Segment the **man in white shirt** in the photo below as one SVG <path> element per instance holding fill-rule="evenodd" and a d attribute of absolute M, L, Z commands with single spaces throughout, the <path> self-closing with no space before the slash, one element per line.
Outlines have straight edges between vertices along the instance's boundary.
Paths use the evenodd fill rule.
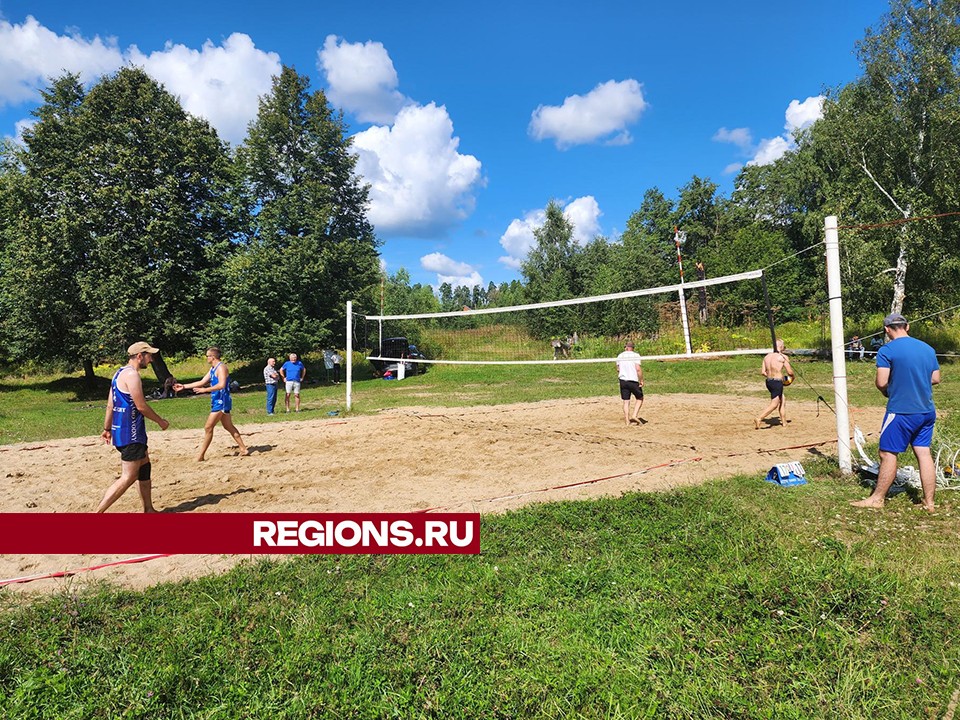
<path fill-rule="evenodd" d="M 616 361 L 618 372 L 621 398 L 623 402 L 623 407 L 625 422 L 628 426 L 633 422 L 640 423 L 639 413 L 643 403 L 643 374 L 640 355 L 634 352 L 634 342 L 626 342 L 624 351 L 619 354 Z M 630 411 L 630 400 L 631 396 L 637 399 L 632 418 Z"/>

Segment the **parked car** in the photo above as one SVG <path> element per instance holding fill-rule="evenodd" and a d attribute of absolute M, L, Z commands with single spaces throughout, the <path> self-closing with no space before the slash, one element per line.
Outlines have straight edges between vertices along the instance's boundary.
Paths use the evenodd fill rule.
<path fill-rule="evenodd" d="M 419 352 L 416 345 L 410 344 L 406 337 L 383 338 L 379 350 L 374 353 L 381 358 L 404 358 L 425 359 L 424 355 Z M 382 375 L 389 371 L 393 377 L 397 376 L 399 361 L 395 360 L 370 360 L 378 375 Z M 427 369 L 427 364 L 416 362 L 404 362 L 404 374 L 408 376 L 425 373 Z"/>

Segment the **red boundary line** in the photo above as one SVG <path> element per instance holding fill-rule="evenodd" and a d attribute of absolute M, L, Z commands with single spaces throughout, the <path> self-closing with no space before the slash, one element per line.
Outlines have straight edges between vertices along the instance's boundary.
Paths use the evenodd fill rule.
<path fill-rule="evenodd" d="M 69 577 L 78 573 L 97 570 L 109 567 L 145 562 L 150 560 L 172 556 L 169 554 L 155 554 L 151 555 L 140 556 L 78 569 L 52 572 L 51 573 L 20 577 L 0 580 L 0 587 L 12 584 L 32 582 L 36 580 Z"/>

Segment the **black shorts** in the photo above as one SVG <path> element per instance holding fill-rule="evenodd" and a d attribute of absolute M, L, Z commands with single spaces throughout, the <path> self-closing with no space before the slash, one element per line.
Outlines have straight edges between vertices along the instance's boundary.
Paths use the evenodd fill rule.
<path fill-rule="evenodd" d="M 144 459 L 147 455 L 147 444 L 143 443 L 130 443 L 116 448 L 121 454 L 121 461 L 131 462 Z"/>
<path fill-rule="evenodd" d="M 622 380 L 619 380 L 621 400 L 629 400 L 631 396 L 641 400 L 644 398 L 643 390 L 638 381 Z"/>
<path fill-rule="evenodd" d="M 782 397 L 784 385 L 782 380 L 778 378 L 767 378 L 765 383 L 770 395 L 771 399 Z"/>

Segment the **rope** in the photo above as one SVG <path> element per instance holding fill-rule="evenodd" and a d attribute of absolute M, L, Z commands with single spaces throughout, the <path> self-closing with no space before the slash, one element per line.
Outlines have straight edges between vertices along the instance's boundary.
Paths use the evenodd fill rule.
<path fill-rule="evenodd" d="M 852 230 L 866 230 L 894 226 L 910 222 L 942 218 L 945 217 L 960 215 L 960 210 L 932 215 L 919 216 L 908 218 L 902 218 L 895 220 L 872 224 L 854 225 L 838 225 L 837 229 Z"/>
<path fill-rule="evenodd" d="M 825 245 L 825 241 L 821 241 L 790 255 L 782 258 L 772 263 L 764 268 L 762 269 L 765 271 L 781 263 L 798 256 L 822 245 Z"/>
<path fill-rule="evenodd" d="M 110 567 L 144 562 L 159 558 L 172 556 L 169 554 L 155 554 L 135 557 L 72 570 L 57 571 L 48 573 L 5 579 L 0 579 L 0 588 L 10 584 L 25 583 L 43 579 L 49 579 L 72 576 L 81 572 L 87 572 Z"/>

